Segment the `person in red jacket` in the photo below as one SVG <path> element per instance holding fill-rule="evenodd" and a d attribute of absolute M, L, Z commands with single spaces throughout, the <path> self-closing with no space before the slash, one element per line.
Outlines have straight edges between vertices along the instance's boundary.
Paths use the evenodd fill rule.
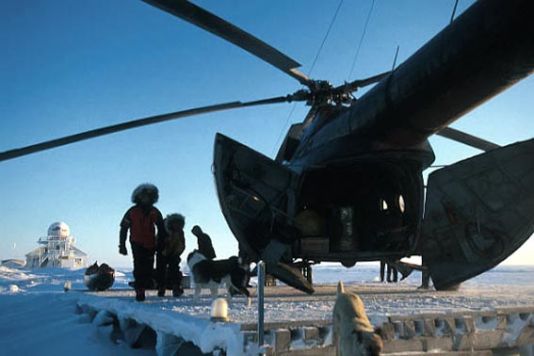
<path fill-rule="evenodd" d="M 120 224 L 120 234 L 119 253 L 127 256 L 126 241 L 128 229 L 130 232 L 130 241 L 133 257 L 133 263 L 134 265 L 133 274 L 135 281 L 136 301 L 145 301 L 145 289 L 151 287 L 154 264 L 154 256 L 156 249 L 156 228 L 158 233 L 163 240 L 165 231 L 162 214 L 154 205 L 158 200 L 159 194 L 157 187 L 152 184 L 147 183 L 139 185 L 133 192 L 131 199 L 135 205 L 128 209 L 123 218 Z"/>

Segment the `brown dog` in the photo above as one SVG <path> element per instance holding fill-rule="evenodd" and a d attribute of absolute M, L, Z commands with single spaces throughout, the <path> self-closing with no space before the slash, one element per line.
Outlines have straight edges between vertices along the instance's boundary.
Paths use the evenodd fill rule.
<path fill-rule="evenodd" d="M 364 305 L 361 299 L 357 295 L 350 293 L 345 293 L 342 281 L 338 283 L 336 300 L 333 313 L 334 327 L 334 333 L 337 339 L 337 345 L 338 355 L 343 356 L 370 355 L 379 355 L 383 347 L 383 343 L 381 338 L 375 331 L 366 314 Z"/>

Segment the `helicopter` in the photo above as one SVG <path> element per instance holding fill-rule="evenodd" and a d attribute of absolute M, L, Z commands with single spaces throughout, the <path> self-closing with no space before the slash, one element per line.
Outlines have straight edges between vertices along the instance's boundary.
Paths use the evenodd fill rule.
<path fill-rule="evenodd" d="M 149 4 L 202 28 L 240 47 L 292 77 L 304 88 L 287 95 L 246 102 L 237 101 L 196 108 L 135 120 L 0 153 L 1 161 L 79 141 L 149 124 L 217 111 L 288 102 L 305 102 L 311 107 L 303 122 L 291 126 L 275 158 L 271 159 L 221 134 L 215 137 L 213 169 L 221 210 L 239 244 L 240 255 L 248 261 L 264 260 L 269 274 L 302 291 L 313 293 L 313 285 L 302 275 L 300 267 L 326 261 L 337 262 L 349 267 L 360 261 L 394 260 L 413 255 L 422 255 L 436 289 L 447 289 L 493 267 L 512 253 L 534 232 L 534 192 L 527 182 L 533 182 L 534 168 L 531 156 L 534 151 L 534 141 L 530 140 L 502 147 L 448 126 L 473 108 L 531 74 L 534 69 L 534 27 L 527 15 L 534 5 L 527 0 L 504 1 L 486 0 L 477 2 L 408 59 L 390 71 L 336 86 L 326 81 L 312 79 L 298 70 L 299 63 L 245 31 L 188 1 L 146 0 Z M 422 172 L 436 159 L 427 138 L 436 134 L 482 149 L 484 153 L 437 170 L 430 174 L 425 188 Z M 376 84 L 360 98 L 352 94 L 362 87 Z"/>

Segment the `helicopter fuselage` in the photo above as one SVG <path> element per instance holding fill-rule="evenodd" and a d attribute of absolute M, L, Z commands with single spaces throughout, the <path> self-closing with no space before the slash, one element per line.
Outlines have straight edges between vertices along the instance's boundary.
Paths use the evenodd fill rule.
<path fill-rule="evenodd" d="M 435 160 L 428 139 L 470 110 L 533 72 L 534 47 L 532 22 L 523 7 L 533 7 L 528 1 L 501 2 L 488 0 L 478 2 L 361 97 L 351 102 L 336 102 L 336 95 L 342 87 L 323 90 L 325 82 L 318 82 L 319 91 L 310 90 L 311 111 L 305 120 L 291 127 L 274 161 L 220 134 L 216 136 L 214 164 L 216 180 L 221 208 L 245 256 L 253 260 L 263 259 L 278 278 L 307 292 L 313 291 L 310 285 L 287 266 L 301 259 L 305 262 L 338 261 L 349 267 L 358 261 L 396 259 L 425 251 L 432 259 L 430 268 L 437 286 L 446 287 L 462 281 L 498 263 L 518 246 L 518 242 L 502 243 L 506 230 L 489 237 L 473 233 L 472 226 L 480 226 L 483 219 L 492 222 L 494 211 L 478 213 L 487 207 L 479 201 L 504 198 L 488 198 L 494 193 L 490 188 L 485 196 L 474 196 L 473 189 L 464 188 L 473 175 L 479 180 L 490 174 L 502 175 L 502 165 L 488 166 L 488 161 L 499 159 L 510 163 L 516 159 L 530 166 L 521 155 L 532 143 L 526 142 L 523 146 L 499 149 L 473 159 L 473 163 L 460 165 L 435 176 L 442 176 L 430 191 L 433 215 L 427 218 L 422 172 Z M 489 246 L 503 246 L 502 251 L 494 254 L 484 252 L 483 257 L 471 258 L 470 246 Z M 452 280 L 442 266 L 456 258 L 464 264 Z M 530 230 L 506 237 L 509 241 L 525 241 Z M 440 257 L 436 243 L 444 243 L 449 252 Z M 530 196 L 531 191 L 518 189 L 514 194 Z M 458 229 L 455 233 L 439 233 L 444 229 Z M 444 223 L 440 231 L 433 228 Z M 432 264 L 441 267 L 432 271 Z"/>

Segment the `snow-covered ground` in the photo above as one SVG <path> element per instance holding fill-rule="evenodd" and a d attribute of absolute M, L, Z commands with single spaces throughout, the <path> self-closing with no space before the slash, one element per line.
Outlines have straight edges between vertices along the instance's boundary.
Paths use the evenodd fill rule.
<path fill-rule="evenodd" d="M 75 271 L 55 269 L 41 270 L 35 272 L 16 270 L 0 267 L 0 355 L 69 355 L 73 354 L 84 355 L 151 355 L 155 352 L 144 350 L 132 350 L 126 345 L 114 344 L 107 338 L 99 335 L 97 329 L 82 316 L 75 313 L 77 300 L 79 295 L 63 293 L 63 288 L 65 280 L 74 280 L 76 288 L 82 288 L 83 282 L 83 271 Z"/>
<path fill-rule="evenodd" d="M 153 354 L 152 350 L 133 350 L 122 344 L 114 344 L 107 335 L 102 335 L 94 325 L 90 323 L 84 315 L 76 314 L 76 304 L 80 303 L 136 314 L 153 315 L 152 320 L 165 317 L 167 326 L 172 319 L 176 328 L 203 329 L 209 320 L 211 300 L 207 295 L 198 301 L 194 301 L 189 290 L 182 298 L 159 298 L 151 291 L 145 303 L 136 303 L 133 299 L 133 292 L 126 283 L 132 278 L 130 270 L 119 270 L 116 274 L 116 282 L 111 290 L 101 293 L 87 293 L 83 284 L 83 270 L 44 269 L 40 270 L 19 270 L 0 267 L 0 353 L 23 355 L 65 355 L 74 352 L 81 355 Z M 465 283 L 458 292 L 417 291 L 420 280 L 419 273 L 413 273 L 408 279 L 396 284 L 378 283 L 378 266 L 365 264 L 351 269 L 334 266 L 322 266 L 314 269 L 314 282 L 318 286 L 316 295 L 309 296 L 287 287 L 266 288 L 265 313 L 266 322 L 284 322 L 307 320 L 330 320 L 333 307 L 335 284 L 339 280 L 343 280 L 349 290 L 356 292 L 362 297 L 372 322 L 377 324 L 390 314 L 436 313 L 469 310 L 490 310 L 502 307 L 517 306 L 534 306 L 534 266 L 501 266 Z M 237 297 L 230 303 L 229 314 L 232 321 L 240 323 L 255 323 L 257 318 L 255 301 L 249 308 L 243 298 Z M 72 281 L 72 290 L 66 294 L 63 290 L 65 281 Z"/>

